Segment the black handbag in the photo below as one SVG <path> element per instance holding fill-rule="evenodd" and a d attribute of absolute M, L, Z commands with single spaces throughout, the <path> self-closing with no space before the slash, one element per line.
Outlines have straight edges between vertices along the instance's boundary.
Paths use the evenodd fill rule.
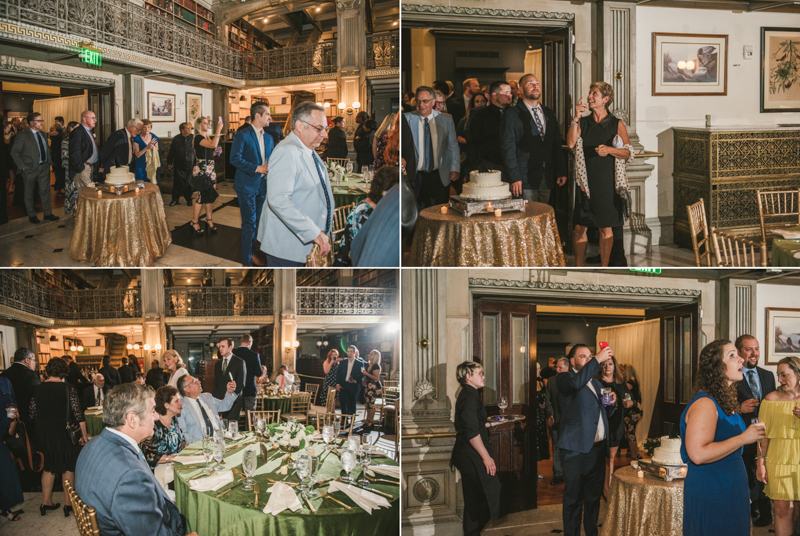
<path fill-rule="evenodd" d="M 67 384 L 66 396 L 67 394 L 66 417 L 66 429 L 73 446 L 77 446 L 80 442 L 82 435 L 81 429 L 79 424 L 71 422 L 70 417 L 70 407 L 69 394 L 70 388 Z"/>
<path fill-rule="evenodd" d="M 193 192 L 202 192 L 207 190 L 212 187 L 212 182 L 209 174 L 202 171 L 196 174 L 193 174 L 189 181 L 190 186 Z"/>

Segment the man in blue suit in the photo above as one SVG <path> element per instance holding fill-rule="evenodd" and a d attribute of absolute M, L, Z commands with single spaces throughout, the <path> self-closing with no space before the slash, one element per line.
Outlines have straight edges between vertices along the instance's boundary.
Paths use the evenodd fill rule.
<path fill-rule="evenodd" d="M 364 361 L 359 358 L 359 352 L 357 346 L 350 346 L 347 351 L 347 359 L 342 361 L 337 369 L 336 378 L 336 389 L 339 394 L 341 405 L 341 413 L 345 415 L 356 415 L 356 404 L 363 378 L 363 371 L 365 367 Z"/>
<path fill-rule="evenodd" d="M 216 399 L 211 393 L 203 393 L 199 379 L 186 375 L 178 380 L 177 388 L 183 399 L 183 408 L 178 418 L 178 423 L 188 443 L 193 443 L 212 433 L 211 431 L 224 427 L 217 413 L 229 410 L 238 396 L 234 392 L 236 388 L 236 383 L 232 381 L 227 383 L 227 389 L 223 400 Z"/>
<path fill-rule="evenodd" d="M 154 421 L 156 417 L 154 396 L 150 390 L 135 383 L 119 385 L 110 391 L 105 399 L 103 420 L 105 427 L 101 434 L 88 442 L 78 457 L 75 473 L 75 491 L 87 505 L 96 509 L 100 533 L 108 536 L 125 535 L 183 536 L 185 532 L 185 521 L 175 505 L 155 478 L 138 445 L 153 434 Z"/>
<path fill-rule="evenodd" d="M 448 202 L 450 193 L 450 183 L 459 178 L 460 168 L 460 154 L 453 119 L 449 114 L 434 111 L 434 90 L 426 85 L 416 89 L 417 111 L 405 114 L 414 142 L 417 162 L 415 191 L 420 209 Z"/>
<path fill-rule="evenodd" d="M 253 341 L 252 336 L 246 333 L 241 336 L 239 347 L 233 350 L 233 354 L 243 360 L 245 364 L 245 372 L 244 387 L 242 393 L 243 399 L 243 406 L 245 411 L 252 411 L 256 410 L 257 397 L 256 378 L 261 378 L 264 374 L 261 363 L 260 354 L 251 349 Z M 248 420 L 248 429 L 250 428 L 250 424 Z"/>
<path fill-rule="evenodd" d="M 232 145 L 230 160 L 236 171 L 233 189 L 237 192 L 242 222 L 241 227 L 241 262 L 243 266 L 262 265 L 253 255 L 257 227 L 266 196 L 268 164 L 274 145 L 273 137 L 264 129 L 270 124 L 271 118 L 269 108 L 264 102 L 257 102 L 251 106 L 250 113 L 252 120 L 251 124 L 237 131 Z"/>
<path fill-rule="evenodd" d="M 613 414 L 616 401 L 615 393 L 611 392 L 611 403 L 605 408 L 601 401 L 602 385 L 594 376 L 603 370 L 600 364 L 612 358 L 611 349 L 607 347 L 592 358 L 590 347 L 583 344 L 575 344 L 568 355 L 571 367 L 569 371 L 560 373 L 556 377 L 561 413 L 556 447 L 560 449 L 561 458 L 565 481 L 562 513 L 564 533 L 568 536 L 580 536 L 581 513 L 583 509 L 584 529 L 586 536 L 596 536 L 600 497 L 603 488 L 606 458 L 609 454 L 609 433 L 608 416 Z"/>

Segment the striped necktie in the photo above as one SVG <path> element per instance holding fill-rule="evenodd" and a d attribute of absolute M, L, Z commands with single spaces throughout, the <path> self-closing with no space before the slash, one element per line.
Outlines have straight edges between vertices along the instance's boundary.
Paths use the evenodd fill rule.
<path fill-rule="evenodd" d="M 428 118 L 425 118 L 424 129 L 424 141 L 425 171 L 430 173 L 433 169 L 433 152 L 431 132 Z"/>
<path fill-rule="evenodd" d="M 325 233 L 329 235 L 332 225 L 332 213 L 331 200 L 328 191 L 327 185 L 324 177 L 327 176 L 327 172 L 323 172 L 324 166 L 320 158 L 315 151 L 312 151 L 312 156 L 316 167 L 326 203 L 327 212 Z"/>
<path fill-rule="evenodd" d="M 542 109 L 538 107 L 532 109 L 532 114 L 536 125 L 539 131 L 540 137 L 544 142 L 544 129 L 541 120 L 537 111 Z"/>

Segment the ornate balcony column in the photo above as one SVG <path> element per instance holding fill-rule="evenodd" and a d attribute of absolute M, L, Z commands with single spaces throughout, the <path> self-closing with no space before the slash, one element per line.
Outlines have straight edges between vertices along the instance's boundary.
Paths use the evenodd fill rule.
<path fill-rule="evenodd" d="M 296 287 L 296 270 L 290 269 L 274 270 L 274 294 L 275 300 L 273 350 L 273 371 L 277 370 L 283 363 L 288 366 L 290 373 L 294 374 L 295 368 L 296 349 L 290 346 L 288 352 L 284 345 L 284 341 L 288 341 L 291 345 L 297 338 Z"/>
<path fill-rule="evenodd" d="M 151 345 L 151 353 L 144 353 L 144 370 L 150 370 L 152 360 L 160 360 L 161 354 L 166 348 L 166 336 L 164 306 L 165 302 L 164 278 L 163 269 L 141 270 L 141 292 L 143 343 Z M 156 344 L 162 344 L 162 350 L 153 354 L 152 350 Z"/>
<path fill-rule="evenodd" d="M 356 130 L 355 117 L 359 111 L 368 110 L 366 86 L 366 32 L 365 4 L 363 0 L 342 0 L 337 3 L 337 25 L 338 29 L 337 50 L 338 71 L 337 76 L 337 82 L 339 89 L 339 101 L 345 103 L 345 109 L 341 111 L 341 115 L 346 119 L 346 125 L 345 130 L 350 143 Z M 357 110 L 352 106 L 355 101 L 361 104 Z"/>

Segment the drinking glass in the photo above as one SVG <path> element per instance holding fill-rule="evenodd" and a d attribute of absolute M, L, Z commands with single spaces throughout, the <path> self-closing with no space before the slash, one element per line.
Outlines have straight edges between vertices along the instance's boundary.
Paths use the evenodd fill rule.
<path fill-rule="evenodd" d="M 232 419 L 232 420 L 229 421 L 228 426 L 228 430 L 233 438 L 235 438 L 238 434 L 238 421 Z"/>
<path fill-rule="evenodd" d="M 213 456 L 217 463 L 217 465 L 212 469 L 216 471 L 223 469 L 222 462 L 224 458 L 225 454 L 225 446 L 224 442 L 215 441 L 213 448 Z"/>
<path fill-rule="evenodd" d="M 257 427 L 258 434 L 263 436 L 266 426 L 266 420 L 262 418 L 258 418 L 256 422 L 256 429 Z"/>
<path fill-rule="evenodd" d="M 361 477 L 357 482 L 364 485 L 369 485 L 369 482 L 366 477 L 368 468 L 371 462 L 370 445 L 362 445 L 359 451 L 359 455 L 358 462 L 362 469 L 362 473 Z"/>
<path fill-rule="evenodd" d="M 341 429 L 341 423 L 339 420 L 335 420 L 333 423 L 334 439 L 338 439 Z"/>
<path fill-rule="evenodd" d="M 311 462 L 311 457 L 307 454 L 301 454 L 297 457 L 296 464 L 296 472 L 301 481 L 299 488 L 304 491 L 308 490 L 310 487 L 306 481 L 306 479 L 310 476 L 312 471 Z"/>
<path fill-rule="evenodd" d="M 225 430 L 221 428 L 220 428 L 213 430 L 213 438 L 215 442 L 223 442 L 224 444 L 224 434 Z"/>
<path fill-rule="evenodd" d="M 356 453 L 359 450 L 361 441 L 360 442 L 360 437 L 352 434 L 347 437 L 346 445 L 346 449 L 355 451 Z"/>
<path fill-rule="evenodd" d="M 325 448 L 326 451 L 331 450 L 330 444 L 334 436 L 334 431 L 332 425 L 324 425 L 322 432 L 322 438 L 326 445 Z"/>
<path fill-rule="evenodd" d="M 206 467 L 207 468 L 213 456 L 213 452 L 214 444 L 213 438 L 209 436 L 205 436 L 202 441 L 202 452 Z"/>
<path fill-rule="evenodd" d="M 247 449 L 243 454 L 243 461 L 242 465 L 243 471 L 247 477 L 243 486 L 242 489 L 246 491 L 252 490 L 255 482 L 252 478 L 252 474 L 255 470 L 257 465 L 257 455 L 255 451 L 251 449 Z"/>
<path fill-rule="evenodd" d="M 318 497 L 319 493 L 312 488 L 317 482 L 320 465 L 320 457 L 311 455 L 310 457 L 311 469 L 310 477 L 309 490 L 306 494 L 310 497 Z"/>
<path fill-rule="evenodd" d="M 498 406 L 501 411 L 501 415 L 505 410 L 508 406 L 508 403 L 506 398 L 505 397 L 501 397 L 499 401 Z"/>
<path fill-rule="evenodd" d="M 758 451 L 758 455 L 755 459 L 765 459 L 765 458 L 762 453 L 761 441 L 757 441 Z M 761 422 L 759 418 L 754 418 L 751 420 L 751 424 L 757 424 Z"/>
<path fill-rule="evenodd" d="M 349 477 L 350 473 L 354 468 L 357 462 L 357 456 L 355 451 L 349 449 L 342 453 L 341 459 L 342 467 L 346 474 L 345 476 L 340 479 L 344 482 L 354 482 L 353 478 Z"/>
<path fill-rule="evenodd" d="M 353 169 L 353 163 L 348 161 L 345 167 L 346 171 L 348 174 L 352 173 Z"/>
<path fill-rule="evenodd" d="M 609 406 L 611 404 L 610 397 L 611 392 L 611 388 L 602 388 L 601 391 L 602 404 L 605 406 Z"/>
<path fill-rule="evenodd" d="M 13 403 L 9 403 L 6 408 L 7 413 L 7 417 L 10 419 L 14 419 L 16 417 L 17 413 L 17 405 Z"/>

